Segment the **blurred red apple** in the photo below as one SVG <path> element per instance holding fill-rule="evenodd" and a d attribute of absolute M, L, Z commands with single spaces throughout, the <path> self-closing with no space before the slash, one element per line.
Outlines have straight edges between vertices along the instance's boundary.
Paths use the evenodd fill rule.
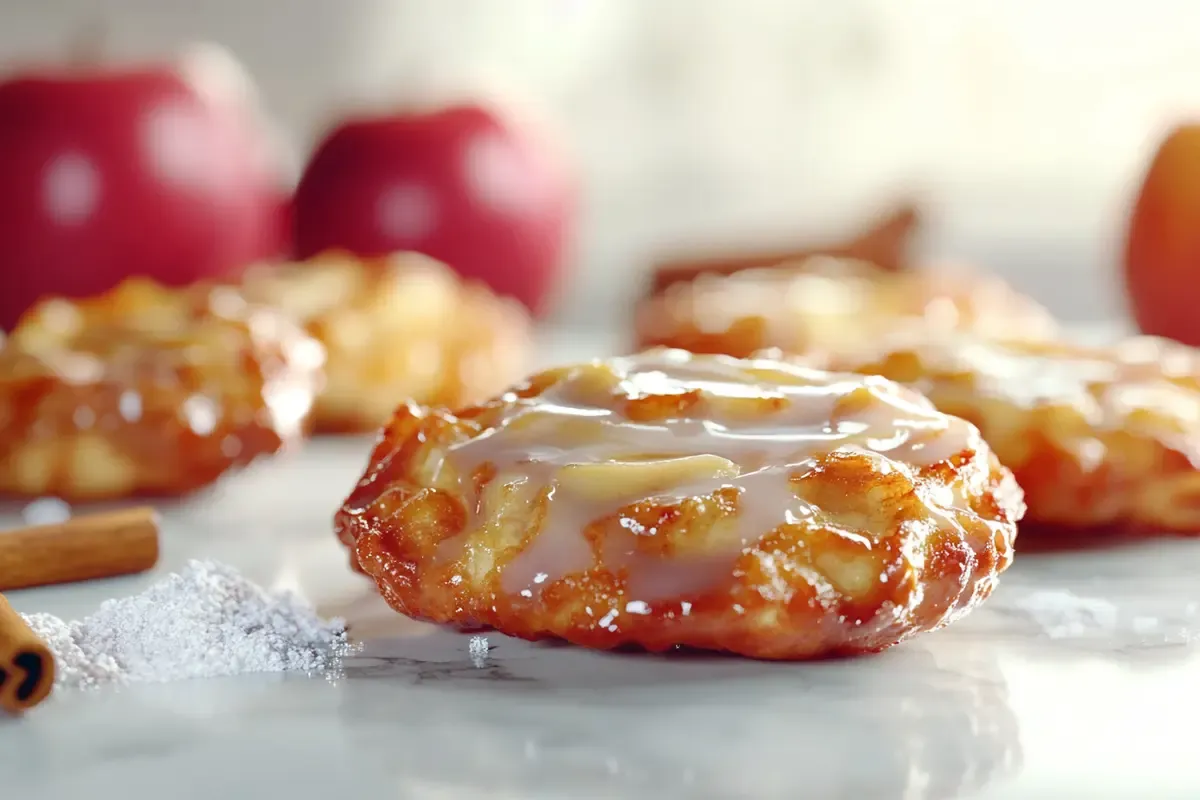
<path fill-rule="evenodd" d="M 316 150 L 302 176 L 294 198 L 293 217 L 297 256 L 304 259 L 330 249 L 346 250 L 368 258 L 400 251 L 417 251 L 444 262 L 463 275 L 487 282 L 495 291 L 516 297 L 536 313 L 541 312 L 562 270 L 574 211 L 573 189 L 562 165 L 541 141 L 490 110 L 468 104 L 432 112 L 416 112 L 347 121 L 330 132 Z"/>
<path fill-rule="evenodd" d="M 1172 338 L 1194 346 L 1200 346 L 1200 315 L 1197 304 L 1200 294 L 1200 123 L 1176 128 L 1162 143 L 1147 172 L 1133 210 L 1125 253 L 1125 278 L 1132 312 L 1139 327 L 1144 333 Z"/>
<path fill-rule="evenodd" d="M 282 180 L 268 156 L 269 146 L 246 96 L 230 93 L 228 84 L 206 80 L 214 73 L 194 57 L 174 63 L 116 70 L 78 67 L 13 77 L 0 85 L 0 326 L 9 328 L 23 310 L 46 293 L 79 296 L 103 292 L 130 274 L 148 275 L 171 286 L 231 274 L 252 262 L 278 253 L 284 245 Z"/>

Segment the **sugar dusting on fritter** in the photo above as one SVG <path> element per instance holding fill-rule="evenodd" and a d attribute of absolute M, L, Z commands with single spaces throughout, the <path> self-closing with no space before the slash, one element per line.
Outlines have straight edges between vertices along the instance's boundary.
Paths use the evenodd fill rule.
<path fill-rule="evenodd" d="M 58 663 L 58 686 L 79 687 L 140 682 L 161 682 L 252 673 L 287 672 L 325 673 L 347 648 L 344 620 L 322 620 L 311 606 L 292 593 L 268 591 L 246 579 L 232 567 L 213 561 L 191 561 L 183 570 L 160 581 L 136 596 L 105 601 L 95 613 L 81 620 L 67 622 L 50 614 L 26 614 L 25 620 L 52 649 Z"/>

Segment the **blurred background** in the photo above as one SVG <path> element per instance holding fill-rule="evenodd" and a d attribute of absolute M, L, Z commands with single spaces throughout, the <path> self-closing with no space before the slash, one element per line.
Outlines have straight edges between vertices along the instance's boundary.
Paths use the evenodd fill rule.
<path fill-rule="evenodd" d="M 781 244 L 853 231 L 904 197 L 917 197 L 925 214 L 920 251 L 930 257 L 968 261 L 995 270 L 1069 321 L 1100 320 L 1124 312 L 1117 269 L 1128 209 L 1148 160 L 1169 125 L 1200 111 L 1200 5 L 1191 0 L 1097 3 L 1084 0 L 578 0 L 208 0 L 202 4 L 153 0 L 5 0 L 0 17 L 0 66 L 9 71 L 63 58 L 85 33 L 100 38 L 105 59 L 167 57 L 188 42 L 211 41 L 228 49 L 252 77 L 298 172 L 317 138 L 344 114 L 481 91 L 501 95 L 531 110 L 556 132 L 581 179 L 581 214 L 572 270 L 552 308 L 552 319 L 599 324 L 630 303 L 655 256 L 677 250 Z"/>

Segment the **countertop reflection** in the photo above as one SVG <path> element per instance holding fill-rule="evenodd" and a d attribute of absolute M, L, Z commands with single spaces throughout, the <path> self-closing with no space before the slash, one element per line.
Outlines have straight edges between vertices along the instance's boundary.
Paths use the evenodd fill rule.
<path fill-rule="evenodd" d="M 23 720 L 0 722 L 3 797 L 42 798 L 380 797 L 429 798 L 904 798 L 1200 797 L 1200 778 L 1189 738 L 1174 726 L 1200 716 L 1198 669 L 1200 542 L 1177 539 L 1090 543 L 1091 547 L 1021 552 L 991 602 L 955 626 L 867 658 L 807 664 L 771 664 L 717 656 L 604 654 L 486 634 L 485 641 L 408 621 L 390 612 L 361 577 L 351 574 L 330 530 L 330 514 L 365 464 L 367 439 L 318 441 L 296 454 L 256 467 L 187 502 L 164 505 L 164 558 L 153 574 L 67 587 L 15 592 L 9 598 L 18 609 L 78 617 L 110 597 L 132 594 L 197 555 L 227 561 L 264 586 L 299 588 L 326 613 L 346 615 L 361 646 L 333 677 L 257 676 L 58 694 Z M 22 508 L 8 505 L 0 523 L 14 524 Z"/>

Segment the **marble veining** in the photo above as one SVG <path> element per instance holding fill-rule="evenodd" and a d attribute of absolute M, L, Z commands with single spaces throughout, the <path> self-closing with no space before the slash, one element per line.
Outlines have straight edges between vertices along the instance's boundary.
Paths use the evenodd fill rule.
<path fill-rule="evenodd" d="M 16 608 L 78 617 L 109 597 L 132 594 L 197 555 L 228 561 L 265 586 L 299 588 L 326 613 L 347 616 L 358 646 L 331 676 L 256 676 L 62 693 L 24 719 L 0 721 L 0 796 L 17 798 L 327 798 L 331 797 L 478 798 L 829 798 L 927 800 L 933 798 L 1200 798 L 1200 775 L 1187 722 L 1200 716 L 1200 604 L 1194 576 L 1200 572 L 1200 540 L 1093 541 L 1034 547 L 1028 536 L 990 602 L 962 622 L 872 657 L 805 664 L 773 664 L 707 654 L 592 653 L 564 645 L 516 641 L 495 633 L 456 633 L 405 620 L 387 609 L 362 578 L 351 573 L 329 530 L 330 514 L 365 463 L 367 440 L 316 442 L 303 452 L 254 468 L 187 502 L 164 505 L 163 563 L 151 574 L 82 585 L 11 593 Z M 5 526 L 20 520 L 20 505 L 0 509 Z"/>

